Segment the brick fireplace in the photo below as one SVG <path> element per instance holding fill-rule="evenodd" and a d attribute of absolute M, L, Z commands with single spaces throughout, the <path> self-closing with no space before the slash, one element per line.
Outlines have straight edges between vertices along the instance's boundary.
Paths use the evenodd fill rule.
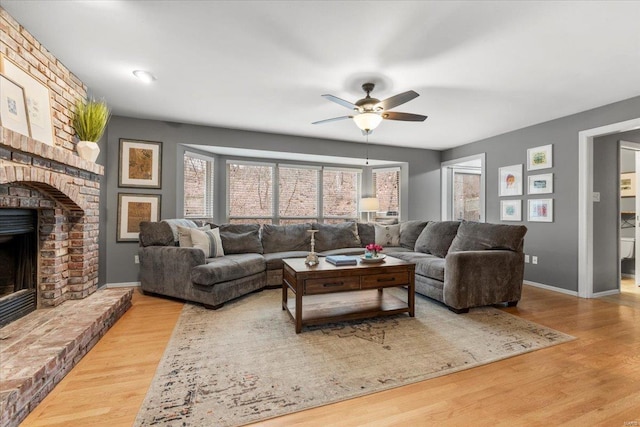
<path fill-rule="evenodd" d="M 82 299 L 93 293 L 98 287 L 99 178 L 104 173 L 103 166 L 81 159 L 71 151 L 45 144 L 5 128 L 0 128 L 0 209 L 29 209 L 37 211 L 37 307 L 54 307 L 69 299 Z"/>

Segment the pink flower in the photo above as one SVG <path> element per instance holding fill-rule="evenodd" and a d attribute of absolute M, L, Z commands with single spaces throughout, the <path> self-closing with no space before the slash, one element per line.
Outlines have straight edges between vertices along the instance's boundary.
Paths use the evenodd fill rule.
<path fill-rule="evenodd" d="M 371 243 L 366 246 L 365 249 L 376 254 L 379 252 L 383 251 L 383 247 L 380 245 L 375 244 Z"/>

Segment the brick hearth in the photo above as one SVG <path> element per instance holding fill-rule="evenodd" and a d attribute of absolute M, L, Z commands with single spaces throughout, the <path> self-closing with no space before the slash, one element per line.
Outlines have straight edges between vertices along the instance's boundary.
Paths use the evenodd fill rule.
<path fill-rule="evenodd" d="M 58 307 L 38 310 L 0 329 L 0 360 L 2 364 L 2 375 L 0 379 L 0 426 L 5 427 L 17 426 L 98 341 L 106 332 L 131 306 L 132 289 L 109 289 L 98 291 L 86 299 L 66 302 Z"/>

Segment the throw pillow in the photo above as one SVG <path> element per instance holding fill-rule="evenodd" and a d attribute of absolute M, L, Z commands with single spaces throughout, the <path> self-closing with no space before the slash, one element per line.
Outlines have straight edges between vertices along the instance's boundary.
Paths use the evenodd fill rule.
<path fill-rule="evenodd" d="M 263 254 L 263 247 L 260 238 L 260 224 L 222 224 L 219 228 L 223 246 L 226 254 L 256 253 Z"/>
<path fill-rule="evenodd" d="M 458 230 L 460 223 L 459 221 L 432 221 L 427 224 L 416 240 L 415 251 L 434 255 L 443 258 L 446 256 Z"/>
<path fill-rule="evenodd" d="M 463 221 L 458 230 L 456 236 L 451 245 L 450 251 L 495 250 L 504 249 L 514 251 L 522 251 L 523 239 L 527 231 L 527 227 L 520 225 L 515 225 L 480 223 Z"/>
<path fill-rule="evenodd" d="M 311 229 L 311 223 L 304 223 L 302 224 L 274 225 L 268 224 L 263 225 L 261 233 L 261 237 L 264 253 L 269 253 L 289 251 L 310 251 L 310 233 L 306 232 Z"/>
<path fill-rule="evenodd" d="M 373 223 L 361 223 L 357 223 L 358 234 L 361 241 L 362 246 L 364 247 L 369 244 L 375 243 L 375 229 Z"/>
<path fill-rule="evenodd" d="M 197 228 L 191 228 L 190 230 L 193 247 L 204 251 L 205 258 L 212 258 L 225 256 L 219 230 L 218 228 L 211 230 L 201 230 Z"/>
<path fill-rule="evenodd" d="M 358 233 L 358 229 L 355 222 L 344 222 L 335 224 L 313 223 L 313 229 L 319 230 L 315 235 L 315 252 L 321 252 L 334 249 L 347 248 L 357 248 L 361 247 L 361 242 Z"/>
<path fill-rule="evenodd" d="M 193 247 L 191 235 L 191 230 L 194 228 L 177 225 L 178 236 L 179 238 L 178 242 L 180 247 Z M 206 226 L 195 228 L 202 231 L 209 230 L 211 226 L 207 225 Z"/>
<path fill-rule="evenodd" d="M 177 228 L 178 225 L 188 227 L 196 227 L 198 226 L 194 221 L 186 219 L 166 219 L 161 221 L 169 225 L 173 233 L 175 245 L 178 245 L 179 239 Z"/>
<path fill-rule="evenodd" d="M 140 231 L 139 236 L 140 246 L 144 247 L 149 246 L 174 246 L 175 244 L 173 232 L 168 224 L 164 222 L 151 222 L 145 221 L 140 223 Z"/>
<path fill-rule="evenodd" d="M 400 246 L 400 224 L 390 225 L 384 225 L 374 224 L 375 232 L 375 243 L 384 247 L 395 247 Z"/>
<path fill-rule="evenodd" d="M 428 223 L 427 221 L 422 221 L 413 220 L 400 223 L 400 246 L 409 249 L 414 250 L 416 241 L 420 234 Z"/>

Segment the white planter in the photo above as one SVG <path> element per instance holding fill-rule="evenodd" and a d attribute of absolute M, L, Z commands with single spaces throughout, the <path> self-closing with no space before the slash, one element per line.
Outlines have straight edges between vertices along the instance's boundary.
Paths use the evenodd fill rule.
<path fill-rule="evenodd" d="M 79 156 L 83 159 L 93 162 L 95 162 L 99 154 L 100 150 L 97 143 L 90 141 L 79 141 L 76 146 L 77 151 Z"/>

